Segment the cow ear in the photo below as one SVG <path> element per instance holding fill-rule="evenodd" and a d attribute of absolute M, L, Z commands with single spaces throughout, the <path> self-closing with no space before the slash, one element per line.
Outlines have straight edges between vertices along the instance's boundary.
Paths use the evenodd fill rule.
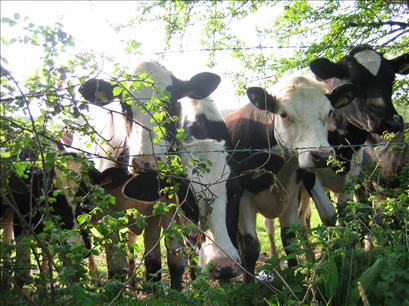
<path fill-rule="evenodd" d="M 316 77 L 322 80 L 326 80 L 334 77 L 339 78 L 344 78 L 348 75 L 347 74 L 344 70 L 341 65 L 334 63 L 329 60 L 325 58 L 319 58 L 310 63 L 310 67 L 311 71 L 315 74 Z"/>
<path fill-rule="evenodd" d="M 333 107 L 337 109 L 343 107 L 347 105 L 354 100 L 357 96 L 358 92 L 358 88 L 354 85 L 350 83 L 346 83 L 338 86 L 333 89 L 331 93 L 326 95 L 330 101 Z"/>
<path fill-rule="evenodd" d="M 116 97 L 113 92 L 116 86 L 106 81 L 99 79 L 91 79 L 85 82 L 79 89 L 80 94 L 88 101 L 96 104 L 102 106 L 106 105 L 112 102 Z"/>
<path fill-rule="evenodd" d="M 273 96 L 266 92 L 264 88 L 258 87 L 251 87 L 247 89 L 247 95 L 251 103 L 256 107 L 261 110 L 266 110 L 270 112 L 275 113 L 277 110 L 277 105 L 276 100 Z"/>
<path fill-rule="evenodd" d="M 268 152 L 258 152 L 251 155 L 240 162 L 239 165 L 241 171 L 245 171 L 259 168 L 266 170 L 275 174 L 281 169 L 284 164 L 283 158 L 275 154 L 272 154 Z"/>
<path fill-rule="evenodd" d="M 124 196 L 132 199 L 141 201 L 152 202 L 159 200 L 160 196 L 158 192 L 159 188 L 159 184 L 158 175 L 154 170 L 149 172 L 143 172 L 133 177 L 126 182 L 122 190 Z"/>
<path fill-rule="evenodd" d="M 407 75 L 409 72 L 409 53 L 406 53 L 402 55 L 388 61 L 391 65 L 393 68 L 394 72 L 398 74 Z"/>
<path fill-rule="evenodd" d="M 273 177 L 272 174 L 277 174 L 284 164 L 284 160 L 280 156 L 266 152 L 259 152 L 253 154 L 247 158 L 240 162 L 239 166 L 241 175 L 240 180 L 244 188 L 249 190 L 254 193 L 257 193 L 268 188 L 271 185 Z"/>
<path fill-rule="evenodd" d="M 128 176 L 125 170 L 118 167 L 112 167 L 103 171 L 100 176 L 100 183 L 104 188 L 111 189 L 116 188 L 123 184 L 128 178 Z"/>
<path fill-rule="evenodd" d="M 203 99 L 211 95 L 216 89 L 221 82 L 221 78 L 216 74 L 208 72 L 202 72 L 194 76 L 188 81 L 182 81 L 174 77 L 171 92 L 176 95 L 176 100 L 187 96 L 194 99 Z"/>

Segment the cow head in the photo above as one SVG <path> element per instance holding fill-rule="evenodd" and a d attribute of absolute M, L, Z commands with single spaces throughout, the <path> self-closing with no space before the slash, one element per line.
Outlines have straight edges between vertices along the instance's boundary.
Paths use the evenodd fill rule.
<path fill-rule="evenodd" d="M 359 128 L 372 133 L 382 134 L 385 131 L 397 132 L 403 129 L 403 122 L 402 117 L 398 115 L 392 103 L 392 86 L 395 79 L 395 74 L 402 74 L 406 75 L 409 71 L 409 54 L 407 53 L 393 59 L 387 60 L 380 54 L 367 45 L 354 47 L 348 55 L 342 58 L 339 62 L 335 63 L 325 58 L 319 58 L 310 64 L 311 71 L 320 79 L 325 81 L 329 88 L 346 83 L 350 83 L 354 85 L 358 88 L 358 93 L 353 102 L 343 110 L 347 113 L 348 121 Z"/>
<path fill-rule="evenodd" d="M 175 138 L 177 123 L 173 118 L 165 126 L 167 131 L 165 136 L 161 141 L 153 143 L 154 133 L 154 129 L 158 124 L 157 119 L 153 118 L 153 113 L 155 110 L 150 107 L 147 102 L 153 99 L 158 99 L 163 102 L 163 114 L 169 115 L 169 119 L 180 115 L 180 108 L 177 101 L 184 97 L 189 97 L 193 99 L 202 99 L 207 97 L 216 89 L 220 82 L 220 77 L 215 74 L 207 72 L 200 73 L 194 76 L 189 81 L 180 80 L 164 67 L 158 63 L 153 62 L 142 62 L 136 69 L 134 73 L 137 77 L 141 79 L 141 84 L 136 88 L 131 88 L 130 91 L 132 101 L 130 107 L 133 119 L 132 126 L 130 130 L 128 142 L 130 158 L 128 165 L 139 164 L 139 161 L 133 162 L 133 156 L 162 154 L 168 151 Z M 113 101 L 116 97 L 114 93 L 115 86 L 105 81 L 96 79 L 92 79 L 85 82 L 79 90 L 83 97 L 89 101 L 98 105 L 106 105 Z M 121 101 L 125 104 L 129 104 L 129 101 Z"/>
<path fill-rule="evenodd" d="M 327 140 L 328 133 L 328 129 L 327 125 L 330 112 L 335 108 L 341 107 L 349 103 L 355 96 L 355 87 L 350 84 L 345 84 L 335 88 L 328 94 L 322 84 L 310 78 L 301 76 L 286 78 L 275 85 L 270 95 L 265 89 L 258 87 L 251 87 L 247 89 L 247 94 L 252 104 L 261 110 L 265 110 L 273 116 L 274 128 L 274 136 L 279 146 L 292 150 L 298 151 L 298 160 L 300 168 L 309 168 L 324 167 L 329 156 L 334 154 Z"/>

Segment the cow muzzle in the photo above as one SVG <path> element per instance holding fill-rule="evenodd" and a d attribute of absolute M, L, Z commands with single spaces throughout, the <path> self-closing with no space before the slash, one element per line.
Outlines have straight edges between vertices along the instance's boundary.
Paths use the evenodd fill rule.
<path fill-rule="evenodd" d="M 132 172 L 136 174 L 141 172 L 153 170 L 157 170 L 157 160 L 161 158 L 159 158 L 154 156 L 136 156 L 138 157 L 133 157 L 132 162 Z"/>
<path fill-rule="evenodd" d="M 402 131 L 404 126 L 404 122 L 402 116 L 398 115 L 399 114 L 394 114 L 391 119 L 386 120 L 384 121 L 385 127 L 388 131 L 393 132 L 397 132 Z"/>
<path fill-rule="evenodd" d="M 335 155 L 334 150 L 331 148 L 320 148 L 318 149 L 306 151 L 301 152 L 299 156 L 299 167 L 303 169 L 307 169 L 324 168 L 328 166 L 327 164 L 328 160 L 330 157 Z"/>
<path fill-rule="evenodd" d="M 312 161 L 314 164 L 315 168 L 322 168 L 327 167 L 327 163 L 328 161 L 331 156 L 334 156 L 334 151 L 331 149 L 319 149 L 321 150 L 310 151 L 309 153 L 309 157 Z"/>
<path fill-rule="evenodd" d="M 240 265 L 236 262 L 229 258 L 221 258 L 213 261 L 209 263 L 210 268 L 207 269 L 207 271 L 211 277 L 211 278 L 216 279 L 222 279 L 224 280 L 233 278 L 241 274 L 241 269 Z"/>

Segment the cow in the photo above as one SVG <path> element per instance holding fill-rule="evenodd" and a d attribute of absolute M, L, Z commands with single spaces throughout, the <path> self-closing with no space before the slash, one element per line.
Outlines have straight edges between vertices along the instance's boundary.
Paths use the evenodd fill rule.
<path fill-rule="evenodd" d="M 276 183 L 269 187 L 257 193 L 245 189 L 240 200 L 239 219 L 240 247 L 245 268 L 250 272 L 244 276 L 246 281 L 250 281 L 255 269 L 255 264 L 259 256 L 260 247 L 256 231 L 256 214 L 261 213 L 264 217 L 271 218 L 280 217 L 281 235 L 286 252 L 290 254 L 289 245 L 294 233 L 289 231 L 289 227 L 297 222 L 298 196 L 301 182 L 297 177 L 297 168 L 308 169 L 315 169 L 324 165 L 329 156 L 333 155 L 333 149 L 329 146 L 327 138 L 327 124 L 329 115 L 334 109 L 350 102 L 355 95 L 356 89 L 353 85 L 347 84 L 334 88 L 331 92 L 327 92 L 322 83 L 317 81 L 311 76 L 301 74 L 284 77 L 268 92 L 264 89 L 259 87 L 251 87 L 247 89 L 247 96 L 251 102 L 225 117 L 226 124 L 232 139 L 232 145 L 238 150 L 233 155 L 239 160 L 246 157 L 248 150 L 256 150 L 265 149 L 280 152 L 285 161 L 284 165 L 278 173 Z M 331 220 L 335 213 L 332 205 L 323 208 L 323 217 Z M 289 259 L 287 263 L 291 266 L 296 265 L 296 259 Z"/>
<path fill-rule="evenodd" d="M 5 231 L 9 235 L 5 237 L 4 243 L 10 243 L 14 234 L 16 245 L 16 264 L 15 277 L 16 285 L 20 287 L 24 285 L 30 272 L 30 252 L 22 241 L 27 235 L 37 235 L 44 232 L 44 220 L 51 217 L 64 229 L 73 230 L 78 229 L 77 216 L 83 213 L 83 209 L 86 201 L 87 185 L 82 178 L 80 182 L 68 176 L 63 169 L 55 165 L 51 171 L 46 171 L 33 165 L 37 155 L 30 149 L 22 149 L 18 161 L 29 164 L 23 173 L 18 175 L 13 169 L 4 169 L 7 178 L 2 183 L 2 195 L 0 201 L 1 218 L 7 220 Z M 74 231 L 65 241 L 70 245 L 83 244 L 88 251 L 84 251 L 84 257 L 88 257 L 91 247 L 88 233 L 83 230 L 79 230 L 77 235 Z M 81 178 L 80 164 L 72 158 L 68 158 L 66 166 Z M 48 254 L 46 251 L 43 255 L 43 268 L 48 269 L 46 263 L 48 259 Z M 76 204 L 75 197 L 85 198 L 84 203 Z M 37 240 L 44 251 L 46 246 L 43 241 Z M 64 262 L 69 265 L 70 261 L 67 257 Z M 50 199 L 46 204 L 44 197 Z"/>
<path fill-rule="evenodd" d="M 389 60 L 368 45 L 361 45 L 355 47 L 339 61 L 335 63 L 326 58 L 318 58 L 310 63 L 310 68 L 317 78 L 323 82 L 326 88 L 330 91 L 342 84 L 352 84 L 358 88 L 357 95 L 349 105 L 333 111 L 330 115 L 328 123 L 328 143 L 334 147 L 336 159 L 342 162 L 343 172 L 338 166 L 322 168 L 313 172 L 300 171 L 300 175 L 303 179 L 303 184 L 299 214 L 300 223 L 308 226 L 309 206 L 310 194 L 315 203 L 331 203 L 326 195 L 324 187 L 338 194 L 337 204 L 340 218 L 344 216 L 344 204 L 353 197 L 353 191 L 344 192 L 345 183 L 360 173 L 361 154 L 360 149 L 371 133 L 378 134 L 385 132 L 398 132 L 402 130 L 403 124 L 403 119 L 397 112 L 392 103 L 392 88 L 396 74 L 406 75 L 409 71 L 409 54 L 406 53 Z M 266 228 L 274 249 L 274 233 L 272 221 L 266 220 Z"/>
<path fill-rule="evenodd" d="M 375 195 L 373 203 L 367 203 L 372 205 L 374 209 L 374 221 L 380 226 L 384 225 L 384 215 L 382 206 L 380 204 L 386 197 L 395 195 L 397 191 L 408 189 L 408 171 L 409 151 L 408 144 L 405 140 L 403 132 L 408 130 L 409 124 L 406 123 L 404 131 L 398 132 L 392 140 L 375 134 L 370 134 L 366 141 L 363 150 L 361 168 L 362 166 L 362 172 L 366 174 L 366 178 L 362 189 L 359 189 L 356 193 L 357 200 L 362 203 L 369 202 L 367 194 Z M 400 223 L 393 216 L 389 216 L 395 225 Z"/>
<path fill-rule="evenodd" d="M 328 142 L 336 149 L 336 158 L 344 163 L 345 170 L 343 174 L 338 174 L 331 168 L 324 168 L 317 172 L 320 182 L 326 187 L 333 191 L 340 193 L 345 183 L 347 173 L 353 174 L 360 172 L 351 165 L 351 161 L 358 150 L 360 145 L 364 144 L 370 133 L 381 134 L 385 132 L 400 132 L 403 127 L 403 119 L 396 111 L 392 103 L 392 87 L 396 74 L 409 74 L 409 54 L 404 54 L 393 59 L 388 60 L 368 45 L 362 45 L 352 49 L 349 54 L 336 63 L 324 58 L 317 59 L 310 64 L 310 68 L 319 79 L 324 81 L 329 90 L 340 84 L 353 84 L 359 88 L 357 97 L 347 106 L 332 113 L 329 121 Z M 342 206 L 347 200 L 352 199 L 352 193 L 343 193 L 337 204 Z"/>
<path fill-rule="evenodd" d="M 128 127 L 126 143 L 129 150 L 128 173 L 139 175 L 140 172 L 158 169 L 158 161 L 165 160 L 166 155 L 175 146 L 178 121 L 173 119 L 174 115 L 180 117 L 181 108 L 178 100 L 186 96 L 199 101 L 208 96 L 216 89 L 220 81 L 220 77 L 211 73 L 199 73 L 187 81 L 180 80 L 164 67 L 156 62 L 150 61 L 140 63 L 133 74 L 141 79 L 141 86 L 121 95 L 122 100 L 126 99 L 126 94 L 131 101 L 122 101 L 122 105 L 130 104 L 129 112 L 131 120 L 128 120 Z M 145 262 L 148 278 L 155 280 L 160 278 L 161 257 L 160 252 L 160 246 L 157 242 L 160 236 L 159 217 L 157 218 L 147 218 L 148 224 L 144 232 L 145 250 Z M 98 105 L 106 107 L 117 98 L 115 94 L 114 86 L 107 82 L 96 79 L 90 79 L 80 87 L 80 92 L 86 100 Z M 171 287 L 180 288 L 181 278 L 186 261 L 186 256 L 181 252 L 175 251 L 181 248 L 181 241 L 173 241 L 170 236 L 166 244 L 168 251 L 168 258 L 174 258 L 172 261 L 168 260 L 168 264 L 171 275 Z M 163 113 L 168 114 L 171 119 L 166 125 L 166 133 L 159 142 L 153 142 L 155 127 L 159 125 L 152 116 L 154 110 L 148 102 L 156 99 L 163 100 Z M 120 184 L 115 186 L 115 190 L 106 190 L 113 193 L 124 202 L 116 204 L 119 209 L 134 208 L 144 211 L 140 201 L 130 202 L 130 197 L 125 197 L 121 194 L 124 187 Z M 152 206 L 146 210 L 146 214 L 151 215 Z M 107 169 L 98 169 L 102 172 Z M 132 186 L 130 181 L 127 185 Z"/>

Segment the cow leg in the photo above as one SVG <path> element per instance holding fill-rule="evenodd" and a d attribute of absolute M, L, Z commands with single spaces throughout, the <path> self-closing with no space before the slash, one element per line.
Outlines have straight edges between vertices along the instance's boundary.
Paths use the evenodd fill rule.
<path fill-rule="evenodd" d="M 168 236 L 165 240 L 165 244 L 167 249 L 167 260 L 170 273 L 171 283 L 171 288 L 175 289 L 180 290 L 182 289 L 183 275 L 185 267 L 187 263 L 187 256 L 184 251 L 184 245 L 182 240 L 180 239 Z"/>
<path fill-rule="evenodd" d="M 146 270 L 146 279 L 149 283 L 151 281 L 156 282 L 161 279 L 161 272 L 160 274 L 161 266 L 161 261 L 160 238 L 161 229 L 160 224 L 160 216 L 154 216 L 146 219 L 147 223 L 144 232 L 144 247 L 145 249 L 144 258 Z"/>
<path fill-rule="evenodd" d="M 249 200 L 246 195 L 243 195 L 240 201 L 239 220 L 239 245 L 245 271 L 244 279 L 247 283 L 254 279 L 255 268 L 256 262 L 259 257 L 260 253 L 260 246 L 259 241 L 257 237 L 256 230 L 256 212 L 254 208 Z"/>
<path fill-rule="evenodd" d="M 136 236 L 132 231 L 128 229 L 127 237 L 128 239 L 128 243 L 129 253 L 130 255 L 128 260 L 129 276 L 133 275 L 136 266 L 135 265 L 135 254 L 133 246 L 136 242 Z"/>
<path fill-rule="evenodd" d="M 13 227 L 14 215 L 11 209 L 8 209 L 5 214 L 3 219 L 1 221 L 1 227 L 3 230 L 3 234 L 1 238 L 1 242 L 5 247 L 5 253 L 2 252 L 2 256 L 1 260 L 3 264 L 0 270 L 0 278 L 1 282 L 0 286 L 5 289 L 10 287 L 11 268 L 9 269 L 11 265 L 10 261 L 11 251 L 11 245 L 13 238 L 13 234 L 14 232 Z"/>
<path fill-rule="evenodd" d="M 355 179 L 362 171 L 361 167 L 363 155 L 363 148 L 353 154 L 351 161 L 351 167 L 349 172 L 345 180 L 347 182 L 351 181 L 355 181 Z M 346 216 L 346 203 L 353 199 L 354 193 L 353 189 L 339 194 L 337 200 L 337 205 L 339 213 L 338 214 L 340 218 L 340 225 L 344 225 Z"/>
<path fill-rule="evenodd" d="M 98 273 L 98 269 L 96 264 L 94 255 L 92 254 L 91 253 L 88 257 L 88 267 L 89 271 L 88 271 L 91 276 L 94 275 L 96 275 Z"/>
<path fill-rule="evenodd" d="M 275 219 L 265 218 L 264 221 L 267 234 L 269 238 L 270 247 L 271 257 L 277 255 L 277 250 L 275 240 Z"/>
<path fill-rule="evenodd" d="M 292 190 L 287 190 L 287 199 L 286 208 L 284 212 L 280 217 L 281 235 L 282 243 L 285 251 L 287 255 L 291 255 L 291 251 L 289 248 L 290 243 L 295 237 L 295 233 L 289 230 L 290 227 L 298 222 L 298 210 L 299 202 L 300 184 L 294 184 Z M 293 267 L 297 265 L 297 258 L 289 258 L 288 261 L 288 266 Z"/>
<path fill-rule="evenodd" d="M 105 249 L 107 261 L 108 274 L 108 278 L 113 279 L 117 279 L 124 280 L 126 276 L 127 259 L 124 251 L 120 248 L 119 243 L 120 242 L 119 231 L 114 231 L 109 235 L 110 243 L 105 245 Z"/>
<path fill-rule="evenodd" d="M 16 257 L 15 278 L 15 282 L 18 287 L 23 287 L 29 278 L 31 265 L 30 254 L 31 254 L 30 250 L 30 246 L 22 242 L 22 241 L 25 236 L 22 232 L 22 234 L 15 237 L 16 241 Z"/>
<path fill-rule="evenodd" d="M 314 202 L 321 220 L 324 225 L 330 226 L 334 226 L 336 222 L 336 211 L 333 204 L 328 195 L 324 189 L 321 182 L 317 175 L 311 189 L 306 189 Z M 309 206 L 309 198 L 308 201 L 306 199 L 307 195 L 302 187 L 301 196 L 301 207 Z"/>
<path fill-rule="evenodd" d="M 13 235 L 14 231 L 13 228 L 14 214 L 12 210 L 8 208 L 4 216 L 4 217 L 1 222 L 1 228 L 3 228 L 3 233 L 2 242 L 6 244 L 11 244 L 11 243 L 13 239 Z"/>
<path fill-rule="evenodd" d="M 187 255 L 184 251 L 184 243 L 182 238 L 175 237 L 171 236 L 165 236 L 165 245 L 167 249 L 167 261 L 170 274 L 171 284 L 171 288 L 178 290 L 182 289 L 183 278 L 183 274 L 188 260 Z M 163 216 L 161 223 L 161 227 L 165 229 L 170 226 L 171 222 L 175 222 L 180 221 L 176 215 L 174 210 Z"/>

